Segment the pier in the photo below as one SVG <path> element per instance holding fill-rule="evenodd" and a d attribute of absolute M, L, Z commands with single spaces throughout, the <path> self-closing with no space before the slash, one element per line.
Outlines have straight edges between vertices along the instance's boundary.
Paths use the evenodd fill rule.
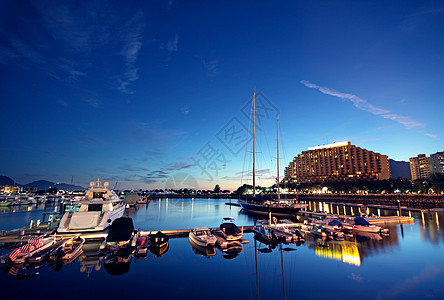
<path fill-rule="evenodd" d="M 414 222 L 414 218 L 409 216 L 376 216 L 372 217 L 366 217 L 365 219 L 371 224 L 376 224 L 395 223 L 399 224 L 404 223 L 412 223 Z M 317 218 L 327 218 L 344 219 L 342 220 L 353 218 L 354 216 L 345 215 L 331 214 L 319 212 L 304 211 L 300 211 L 297 215 L 304 216 L 305 216 Z"/>
<path fill-rule="evenodd" d="M 420 209 L 427 210 L 437 208 L 444 208 L 444 195 L 436 194 L 361 194 L 298 194 L 296 195 L 288 195 L 292 198 L 298 197 L 296 198 L 300 201 L 311 201 L 337 203 L 360 204 L 367 206 L 374 205 L 395 206 L 400 205 L 409 209 Z"/>

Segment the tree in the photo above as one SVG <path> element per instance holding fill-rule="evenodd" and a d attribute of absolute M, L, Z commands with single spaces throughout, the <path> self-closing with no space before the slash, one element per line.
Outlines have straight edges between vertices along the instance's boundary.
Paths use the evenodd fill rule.
<path fill-rule="evenodd" d="M 216 184 L 213 191 L 214 191 L 215 194 L 219 194 L 221 190 L 219 185 L 217 184 Z"/>

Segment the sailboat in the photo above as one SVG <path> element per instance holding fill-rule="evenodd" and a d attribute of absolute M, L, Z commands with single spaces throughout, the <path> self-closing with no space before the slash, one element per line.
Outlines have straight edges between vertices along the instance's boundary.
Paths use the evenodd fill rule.
<path fill-rule="evenodd" d="M 270 213 L 275 216 L 282 216 L 284 217 L 293 216 L 299 211 L 309 205 L 305 204 L 297 203 L 294 200 L 280 199 L 279 186 L 279 120 L 277 120 L 277 189 L 278 199 L 274 200 L 264 201 L 264 199 L 259 199 L 256 197 L 255 172 L 255 113 L 256 109 L 255 104 L 255 93 L 254 91 L 253 96 L 252 106 L 253 106 L 252 112 L 253 116 L 253 150 L 252 148 L 253 156 L 253 199 L 250 200 L 240 201 L 240 204 L 243 210 L 247 212 L 256 214 L 269 215 Z"/>

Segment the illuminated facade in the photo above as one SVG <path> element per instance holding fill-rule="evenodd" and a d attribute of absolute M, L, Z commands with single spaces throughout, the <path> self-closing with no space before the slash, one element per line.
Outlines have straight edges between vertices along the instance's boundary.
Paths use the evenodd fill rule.
<path fill-rule="evenodd" d="M 416 157 L 409 158 L 412 180 L 423 179 L 430 178 L 431 176 L 431 159 L 424 154 L 420 154 Z"/>
<path fill-rule="evenodd" d="M 387 156 L 354 146 L 349 142 L 341 142 L 322 146 L 312 147 L 298 155 L 289 165 L 285 170 L 285 181 L 290 182 L 303 182 L 312 183 L 330 181 L 346 181 L 369 180 L 381 180 L 390 178 L 390 169 Z"/>
<path fill-rule="evenodd" d="M 409 159 L 410 163 L 410 167 L 412 178 L 413 180 L 430 178 L 434 174 L 444 174 L 444 152 L 436 152 L 438 153 L 432 154 L 428 157 L 424 154 L 420 154 L 416 157 L 411 158 Z"/>
<path fill-rule="evenodd" d="M 444 152 L 438 152 L 434 154 L 432 154 L 430 155 L 431 165 L 431 170 L 432 174 L 444 174 Z"/>

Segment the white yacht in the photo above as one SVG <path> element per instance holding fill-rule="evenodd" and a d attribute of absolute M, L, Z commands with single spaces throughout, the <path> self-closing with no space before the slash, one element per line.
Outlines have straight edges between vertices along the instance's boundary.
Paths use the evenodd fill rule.
<path fill-rule="evenodd" d="M 108 189 L 109 183 L 105 181 L 102 186 L 99 180 L 90 183 L 90 188 L 82 199 L 78 201 L 70 201 L 65 204 L 65 212 L 60 221 L 59 227 L 57 231 L 60 233 L 87 232 L 102 231 L 111 225 L 114 220 L 123 216 L 125 209 L 125 203 L 117 196 L 115 192 Z"/>

